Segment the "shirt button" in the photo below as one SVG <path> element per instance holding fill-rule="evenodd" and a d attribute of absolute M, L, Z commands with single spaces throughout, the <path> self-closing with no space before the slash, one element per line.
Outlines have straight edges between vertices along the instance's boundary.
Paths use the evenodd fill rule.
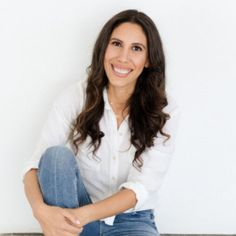
<path fill-rule="evenodd" d="M 113 160 L 116 160 L 116 156 L 113 156 Z"/>
<path fill-rule="evenodd" d="M 112 177 L 112 180 L 115 181 L 117 179 L 114 177 Z"/>
<path fill-rule="evenodd" d="M 119 136 L 122 136 L 124 134 L 120 132 L 119 131 Z"/>

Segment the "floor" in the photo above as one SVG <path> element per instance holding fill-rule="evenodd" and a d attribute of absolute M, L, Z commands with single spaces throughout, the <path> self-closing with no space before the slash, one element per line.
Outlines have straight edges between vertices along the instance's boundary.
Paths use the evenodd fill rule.
<path fill-rule="evenodd" d="M 163 234 L 160 236 L 236 236 L 236 234 L 226 235 L 227 234 L 222 235 L 224 234 Z M 10 234 L 0 234 L 0 236 L 41 236 L 44 234 L 36 233 L 14 233 Z"/>

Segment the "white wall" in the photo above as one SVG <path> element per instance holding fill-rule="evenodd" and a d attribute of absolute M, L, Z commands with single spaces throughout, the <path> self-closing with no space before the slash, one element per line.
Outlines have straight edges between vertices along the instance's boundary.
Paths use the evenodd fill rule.
<path fill-rule="evenodd" d="M 0 99 L 1 114 L 0 119 L 0 156 L 1 160 L 0 171 L 0 232 L 20 232 L 39 231 L 39 226 L 32 218 L 30 209 L 24 195 L 20 174 L 24 161 L 28 159 L 32 153 L 53 100 L 64 87 L 85 75 L 85 68 L 89 65 L 92 47 L 96 37 L 103 24 L 114 14 L 121 10 L 129 8 L 138 8 L 152 17 L 156 23 L 163 39 L 167 60 L 168 91 L 175 97 L 182 110 L 182 116 L 174 158 L 161 192 L 157 212 L 158 229 L 162 233 L 236 233 L 236 130 L 235 91 L 236 27 L 235 0 L 194 0 L 162 1 L 158 0 L 132 1 L 88 0 L 83 2 L 74 0 L 43 0 L 39 1 L 25 0 L 1 0 L 0 5 Z"/>

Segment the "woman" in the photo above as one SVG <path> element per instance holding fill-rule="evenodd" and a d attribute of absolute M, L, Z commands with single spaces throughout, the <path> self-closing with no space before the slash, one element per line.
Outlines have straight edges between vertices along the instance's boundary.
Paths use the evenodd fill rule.
<path fill-rule="evenodd" d="M 161 40 L 155 25 L 149 17 L 143 13 L 135 10 L 128 10 L 119 13 L 110 19 L 102 29 L 95 44 L 91 64 L 88 70 L 88 77 L 86 81 L 81 81 L 67 89 L 56 101 L 47 121 L 37 148 L 31 160 L 24 171 L 24 177 L 25 191 L 35 217 L 40 224 L 45 235 L 80 235 L 84 236 L 109 235 L 121 235 L 150 236 L 159 235 L 154 220 L 154 210 L 158 192 L 168 167 L 173 149 L 173 143 L 177 121 L 177 106 L 166 96 L 165 85 L 165 60 Z"/>

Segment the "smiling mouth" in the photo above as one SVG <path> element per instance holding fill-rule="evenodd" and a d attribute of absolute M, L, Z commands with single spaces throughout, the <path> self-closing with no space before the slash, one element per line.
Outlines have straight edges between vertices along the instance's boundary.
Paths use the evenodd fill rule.
<path fill-rule="evenodd" d="M 128 69 L 122 68 L 112 65 L 112 69 L 115 74 L 120 77 L 125 77 L 129 75 L 129 74 L 132 70 L 133 69 Z"/>

